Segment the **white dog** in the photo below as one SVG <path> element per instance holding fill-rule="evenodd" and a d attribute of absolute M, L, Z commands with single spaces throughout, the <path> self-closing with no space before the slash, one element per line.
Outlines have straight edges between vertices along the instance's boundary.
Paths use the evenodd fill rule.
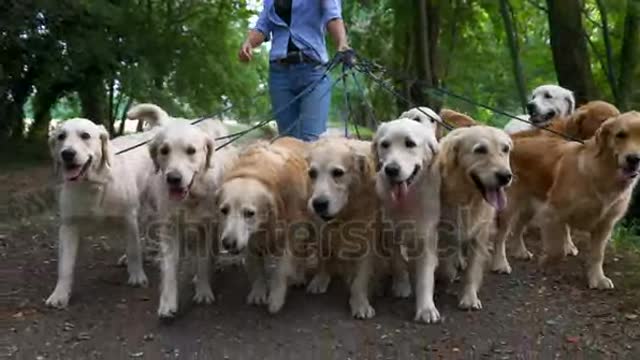
<path fill-rule="evenodd" d="M 437 126 L 442 123 L 441 117 L 434 111 L 428 107 L 417 107 L 406 111 L 401 114 L 399 118 L 406 118 L 411 119 L 420 123 L 436 131 Z"/>
<path fill-rule="evenodd" d="M 440 177 L 437 167 L 433 165 L 433 160 L 438 150 L 438 145 L 435 135 L 435 128 L 427 127 L 411 119 L 401 118 L 381 125 L 376 132 L 373 143 L 374 160 L 377 165 L 376 191 L 383 204 L 384 219 L 392 224 L 394 241 L 398 245 L 406 246 L 410 260 L 415 269 L 416 309 L 415 320 L 431 323 L 439 321 L 440 315 L 434 303 L 434 272 L 438 264 L 437 250 L 437 227 L 440 215 Z M 394 295 L 406 297 L 412 292 L 408 275 L 398 264 L 402 256 L 396 247 L 394 258 Z"/>
<path fill-rule="evenodd" d="M 161 266 L 162 276 L 158 316 L 165 318 L 173 317 L 178 310 L 178 271 L 181 249 L 191 249 L 197 259 L 197 271 L 194 279 L 195 289 L 194 302 L 208 304 L 212 303 L 215 299 L 209 280 L 210 264 L 213 248 L 213 240 L 217 235 L 214 206 L 215 194 L 227 165 L 232 161 L 234 152 L 230 147 L 215 152 L 214 141 L 204 131 L 185 122 L 173 122 L 161 129 L 149 145 L 149 152 L 157 170 L 156 176 L 152 179 L 151 192 L 158 209 L 158 217 L 162 229 L 160 233 Z M 185 241 L 184 246 L 180 246 L 181 241 Z M 175 233 L 169 233 L 170 227 Z"/>
<path fill-rule="evenodd" d="M 58 278 L 55 289 L 46 301 L 47 305 L 60 308 L 67 307 L 71 292 L 75 262 L 81 237 L 87 233 L 94 233 L 101 229 L 127 239 L 127 263 L 129 276 L 128 283 L 134 286 L 147 286 L 147 278 L 144 272 L 138 224 L 141 188 L 145 177 L 152 173 L 152 163 L 145 154 L 144 148 L 139 148 L 115 157 L 106 129 L 86 119 L 70 119 L 61 124 L 50 136 L 49 143 L 56 171 L 60 171 L 64 179 L 60 193 L 59 203 L 60 211 Z"/>
<path fill-rule="evenodd" d="M 524 115 L 518 116 L 529 121 L 538 126 L 545 126 L 554 118 L 558 116 L 567 116 L 571 114 L 575 111 L 575 101 L 573 93 L 571 91 L 556 85 L 542 85 L 533 90 L 530 101 L 527 105 L 528 116 Z M 526 130 L 533 129 L 532 125 L 516 119 L 513 119 L 507 123 L 504 129 L 507 133 L 511 134 Z"/>
<path fill-rule="evenodd" d="M 186 122 L 196 120 L 194 119 L 189 120 L 182 118 L 177 118 L 169 116 L 165 110 L 155 104 L 143 103 L 135 106 L 127 112 L 127 118 L 132 120 L 135 119 L 142 119 L 148 124 L 168 125 L 169 124 L 176 120 Z M 220 120 L 211 118 L 206 118 L 195 125 L 200 128 L 214 140 L 228 135 L 228 131 L 225 125 Z"/>

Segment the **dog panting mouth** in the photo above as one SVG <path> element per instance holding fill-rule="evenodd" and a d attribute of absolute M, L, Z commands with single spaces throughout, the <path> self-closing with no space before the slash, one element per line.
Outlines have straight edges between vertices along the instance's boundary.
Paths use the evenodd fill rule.
<path fill-rule="evenodd" d="M 85 175 L 92 161 L 92 157 L 88 157 L 90 158 L 82 165 L 76 164 L 68 164 L 64 166 L 64 176 L 66 181 L 72 182 L 76 181 Z"/>
<path fill-rule="evenodd" d="M 477 188 L 481 193 L 486 202 L 488 203 L 498 211 L 501 211 L 505 209 L 507 204 L 507 200 L 506 193 L 503 187 L 495 187 L 489 188 L 484 185 L 480 179 L 476 174 L 472 174 L 471 177 L 475 184 Z"/>
<path fill-rule="evenodd" d="M 194 173 L 190 182 L 187 187 L 179 186 L 169 186 L 169 198 L 175 201 L 181 201 L 185 199 L 189 194 L 195 178 L 196 177 L 196 173 Z"/>
<path fill-rule="evenodd" d="M 417 176 L 420 170 L 420 166 L 416 165 L 411 175 L 405 180 L 397 182 L 391 182 L 390 187 L 390 195 L 392 202 L 397 204 L 401 204 L 405 199 L 409 193 L 410 188 L 413 182 Z"/>
<path fill-rule="evenodd" d="M 636 178 L 639 174 L 640 173 L 640 169 L 639 169 L 635 167 L 622 167 L 621 169 L 620 167 L 620 172 L 623 179 L 628 180 L 632 180 Z"/>

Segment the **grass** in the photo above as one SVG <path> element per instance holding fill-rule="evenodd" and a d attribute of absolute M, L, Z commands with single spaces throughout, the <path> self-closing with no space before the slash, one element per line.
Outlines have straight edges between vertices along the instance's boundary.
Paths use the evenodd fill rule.
<path fill-rule="evenodd" d="M 624 220 L 619 223 L 614 229 L 612 236 L 613 244 L 616 249 L 625 250 L 632 250 L 640 253 L 640 221 L 633 219 L 635 220 Z"/>

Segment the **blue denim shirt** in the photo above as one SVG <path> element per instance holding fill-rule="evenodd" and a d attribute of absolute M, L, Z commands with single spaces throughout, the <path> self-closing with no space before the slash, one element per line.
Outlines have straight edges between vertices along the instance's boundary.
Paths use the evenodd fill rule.
<path fill-rule="evenodd" d="M 265 0 L 263 9 L 260 14 L 254 29 L 265 35 L 266 42 L 272 39 L 270 54 L 270 60 L 278 60 L 286 57 L 288 41 L 290 35 L 294 44 L 308 56 L 322 63 L 327 63 L 328 57 L 325 40 L 326 25 L 329 21 L 341 18 L 341 0 L 292 0 L 292 8 L 291 27 L 287 25 L 275 12 L 274 0 Z"/>

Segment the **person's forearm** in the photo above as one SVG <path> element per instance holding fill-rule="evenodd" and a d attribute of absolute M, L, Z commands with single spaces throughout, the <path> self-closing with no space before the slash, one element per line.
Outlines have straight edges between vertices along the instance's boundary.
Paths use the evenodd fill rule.
<path fill-rule="evenodd" d="M 265 40 L 265 36 L 262 32 L 252 29 L 251 29 L 248 34 L 247 39 L 246 41 L 253 47 L 251 48 L 255 48 L 261 45 Z"/>
<path fill-rule="evenodd" d="M 327 23 L 327 30 L 334 42 L 338 51 L 347 50 L 349 47 L 346 31 L 344 23 L 342 19 L 333 19 Z"/>

